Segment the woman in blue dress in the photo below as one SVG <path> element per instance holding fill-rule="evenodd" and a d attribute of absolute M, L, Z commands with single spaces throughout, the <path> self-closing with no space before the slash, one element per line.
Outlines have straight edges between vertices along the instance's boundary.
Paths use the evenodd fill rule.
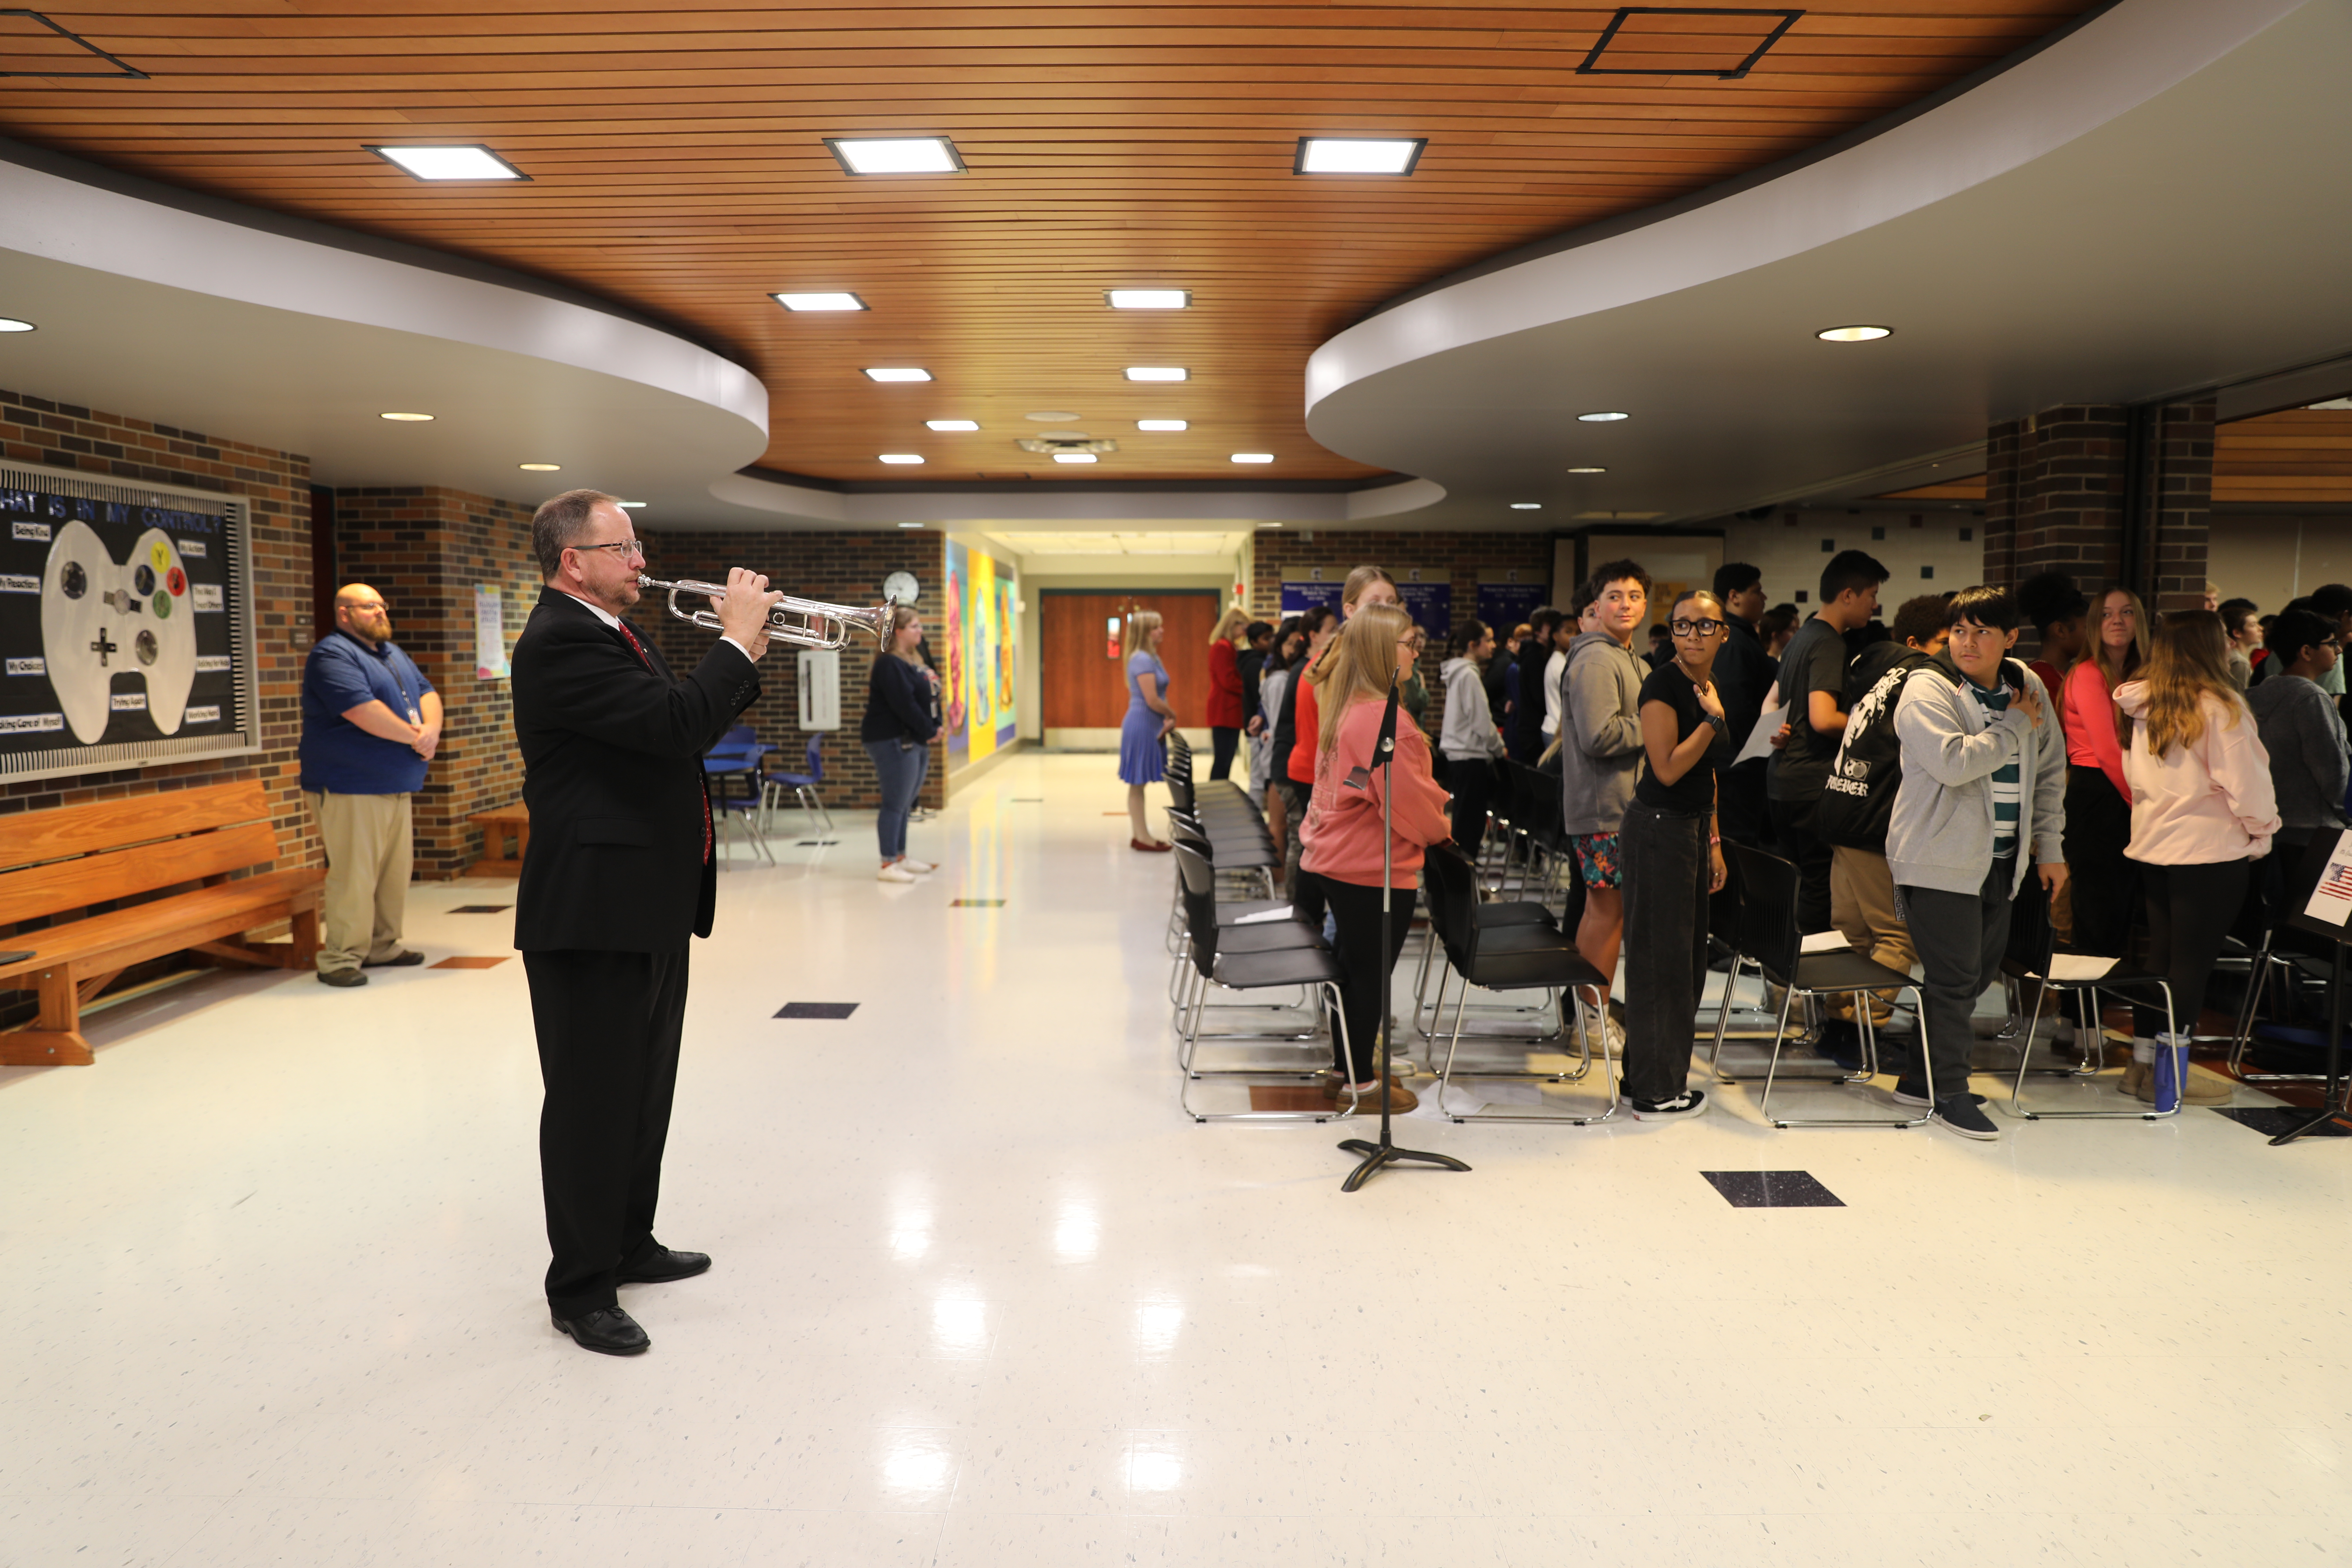
<path fill-rule="evenodd" d="M 1165 852 L 1171 846 L 1152 837 L 1147 823 L 1145 786 L 1164 778 L 1163 745 L 1166 733 L 1175 726 L 1175 716 L 1166 699 L 1169 675 L 1157 652 L 1165 633 L 1160 613 L 1139 609 L 1129 616 L 1122 639 L 1129 705 L 1121 727 L 1119 778 L 1128 784 L 1128 805 L 1132 830 L 1131 847 L 1139 851 Z"/>

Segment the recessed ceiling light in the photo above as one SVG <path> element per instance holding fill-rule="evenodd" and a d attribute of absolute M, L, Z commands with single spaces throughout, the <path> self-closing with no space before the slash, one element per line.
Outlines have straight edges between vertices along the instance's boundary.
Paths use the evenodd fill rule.
<path fill-rule="evenodd" d="M 1523 502 L 1521 503 L 1509 503 L 1511 510 L 1541 510 L 1541 503 Z"/>
<path fill-rule="evenodd" d="M 1144 419 L 1137 421 L 1138 430 L 1162 432 L 1181 432 L 1189 428 L 1188 421 L 1178 419 Z"/>
<path fill-rule="evenodd" d="M 482 145 L 402 146 L 369 145 L 365 149 L 423 181 L 525 181 L 530 177 Z"/>
<path fill-rule="evenodd" d="M 1052 455 L 1055 462 L 1065 464 L 1092 464 L 1097 461 L 1097 454 L 1089 452 L 1058 452 Z"/>
<path fill-rule="evenodd" d="M 0 318 L 0 332 L 22 333 L 36 331 L 35 324 L 26 321 L 11 318 Z"/>
<path fill-rule="evenodd" d="M 1269 464 L 1275 461 L 1274 454 L 1267 453 L 1235 453 L 1231 455 L 1231 461 L 1237 464 Z"/>
<path fill-rule="evenodd" d="M 884 464 L 896 465 L 919 465 L 924 462 L 924 458 L 920 454 L 900 453 L 885 453 L 879 455 L 878 460 Z"/>
<path fill-rule="evenodd" d="M 380 414 L 379 417 L 385 420 L 398 422 L 431 422 L 436 416 L 430 414 L 408 412 L 387 412 Z"/>
<path fill-rule="evenodd" d="M 1604 467 L 1591 466 L 1570 467 L 1565 471 L 1573 475 L 1589 475 L 1604 473 L 1608 470 Z"/>
<path fill-rule="evenodd" d="M 936 432 L 977 432 L 981 427 L 977 421 L 966 419 L 938 419 L 926 421 L 927 428 Z"/>
<path fill-rule="evenodd" d="M 1296 174 L 1344 174 L 1410 175 L 1426 145 L 1426 139 L 1390 139 L 1343 137 L 1300 137 L 1293 170 Z"/>
<path fill-rule="evenodd" d="M 641 501 L 625 501 L 616 503 L 620 508 L 627 510 L 634 510 L 645 508 L 647 503 Z"/>
<path fill-rule="evenodd" d="M 966 167 L 950 139 L 940 135 L 905 138 L 824 138 L 824 143 L 849 174 L 856 175 L 962 173 Z"/>
<path fill-rule="evenodd" d="M 1106 300 L 1110 308 L 1123 310 L 1181 310 L 1189 307 L 1191 300 L 1189 290 L 1160 289 L 1112 289 L 1106 291 Z"/>
<path fill-rule="evenodd" d="M 520 470 L 534 472 L 552 472 L 561 471 L 561 466 L 556 464 L 526 462 L 519 465 Z"/>
<path fill-rule="evenodd" d="M 1595 411 L 1580 414 L 1577 417 L 1579 421 L 1595 423 L 1622 421 L 1630 418 L 1629 413 L 1621 411 Z"/>
<path fill-rule="evenodd" d="M 862 372 L 872 381 L 886 383 L 900 383 L 930 382 L 933 378 L 927 370 L 917 367 L 869 367 Z"/>
<path fill-rule="evenodd" d="M 1081 416 L 1076 413 L 1063 411 L 1029 412 L 1024 416 L 1028 421 L 1053 424 L 1075 421 Z"/>
<path fill-rule="evenodd" d="M 1850 325 L 1823 330 L 1816 334 L 1819 339 L 1825 342 L 1846 342 L 1874 341 L 1889 337 L 1893 331 L 1891 328 L 1874 325 Z"/>
<path fill-rule="evenodd" d="M 1183 382 L 1189 380 L 1189 371 L 1183 367 L 1163 366 L 1129 366 L 1124 373 L 1126 379 L 1135 382 Z"/>
<path fill-rule="evenodd" d="M 779 292 L 771 296 L 786 310 L 797 312 L 863 311 L 869 309 L 858 295 L 853 292 L 836 291 L 833 292 Z"/>
<path fill-rule="evenodd" d="M 922 529 L 925 525 L 919 522 L 902 522 L 897 524 L 896 526 L 901 529 Z"/>
<path fill-rule="evenodd" d="M 1280 521 L 1262 522 L 1255 525 L 1256 529 L 1277 529 L 1284 526 Z"/>

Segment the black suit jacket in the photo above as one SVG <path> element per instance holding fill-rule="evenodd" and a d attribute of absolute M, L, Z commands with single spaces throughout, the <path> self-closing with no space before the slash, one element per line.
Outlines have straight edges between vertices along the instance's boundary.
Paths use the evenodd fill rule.
<path fill-rule="evenodd" d="M 545 588 L 516 645 L 511 661 L 511 699 L 531 828 L 517 901 L 516 947 L 524 951 L 571 949 L 655 952 L 682 951 L 690 936 L 709 936 L 715 901 L 715 867 L 702 857 L 708 784 L 700 757 L 761 691 L 754 668 L 736 647 L 718 640 L 690 676 L 678 680 L 644 635 L 645 661 L 582 601 Z"/>

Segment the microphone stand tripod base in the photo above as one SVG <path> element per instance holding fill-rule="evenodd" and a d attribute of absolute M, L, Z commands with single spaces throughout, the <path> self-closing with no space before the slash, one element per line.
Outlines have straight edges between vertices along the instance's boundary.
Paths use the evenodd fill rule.
<path fill-rule="evenodd" d="M 1467 1172 L 1472 1167 L 1455 1158 L 1438 1153 L 1405 1150 L 1388 1143 L 1376 1144 L 1361 1139 L 1350 1139 L 1337 1145 L 1341 1151 L 1365 1156 L 1343 1183 L 1343 1192 L 1354 1192 L 1385 1165 L 1409 1161 L 1424 1163 L 1445 1169 Z"/>

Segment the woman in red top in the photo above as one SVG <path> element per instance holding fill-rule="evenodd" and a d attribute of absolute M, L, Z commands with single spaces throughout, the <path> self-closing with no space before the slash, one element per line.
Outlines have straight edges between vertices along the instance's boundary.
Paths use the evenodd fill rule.
<path fill-rule="evenodd" d="M 1228 780 L 1244 721 L 1241 679 L 1237 663 L 1237 646 L 1250 619 L 1246 611 L 1237 605 L 1229 607 L 1215 626 L 1210 641 L 1206 715 L 1213 739 L 1212 781 Z"/>
<path fill-rule="evenodd" d="M 2092 637 L 2065 677 L 2062 707 L 2069 764 L 2063 841 L 2073 893 L 2072 946 L 2082 953 L 2122 957 L 2139 896 L 2138 869 L 2125 853 L 2131 837 L 2131 792 L 2126 780 L 2113 692 L 2138 672 L 2149 655 L 2149 632 L 2142 605 L 2131 589 L 2112 585 L 2100 594 L 2092 614 Z"/>
<path fill-rule="evenodd" d="M 1370 769 L 1390 689 L 1406 661 L 1412 622 L 1400 607 L 1362 604 L 1349 621 L 1320 670 L 1323 689 L 1312 797 L 1300 834 L 1304 846 L 1300 876 L 1334 915 L 1345 1037 L 1334 1035 L 1334 1079 L 1328 1091 L 1337 1100 L 1350 1084 L 1359 1096 L 1375 1095 L 1381 976 L 1394 969 L 1409 930 L 1424 847 L 1451 837 L 1445 793 L 1433 782 L 1427 736 L 1409 720 L 1397 724 L 1391 764 L 1372 771 L 1360 789 L 1348 782 L 1357 768 Z M 1380 944 L 1383 886 L 1383 804 L 1392 793 L 1394 804 L 1387 846 L 1394 894 L 1387 949 Z M 1387 1088 L 1392 1112 L 1412 1110 L 1416 1098 L 1392 1082 Z"/>

